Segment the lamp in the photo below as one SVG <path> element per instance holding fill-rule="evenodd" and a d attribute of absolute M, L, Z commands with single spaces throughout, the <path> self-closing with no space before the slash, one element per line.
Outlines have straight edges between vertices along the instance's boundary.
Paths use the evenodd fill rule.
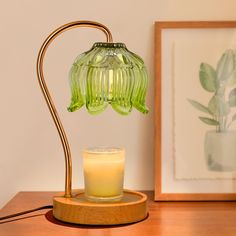
<path fill-rule="evenodd" d="M 70 149 L 66 134 L 55 107 L 44 79 L 43 70 L 44 57 L 47 49 L 51 42 L 59 35 L 67 30 L 78 27 L 89 27 L 98 29 L 104 32 L 107 42 L 95 43 L 91 49 L 77 57 L 70 71 L 71 101 L 68 111 L 72 112 L 80 108 L 85 104 L 90 114 L 97 114 L 101 112 L 110 104 L 120 114 L 127 115 L 134 107 L 143 113 L 149 112 L 145 105 L 145 98 L 147 86 L 147 71 L 141 58 L 135 54 L 129 51 L 123 43 L 113 43 L 111 33 L 107 27 L 97 22 L 85 21 L 76 21 L 64 25 L 58 28 L 49 35 L 42 45 L 39 51 L 37 61 L 37 74 L 39 83 L 62 142 L 65 158 L 65 193 L 54 197 L 53 200 L 53 214 L 55 218 L 67 222 L 80 224 L 97 225 L 111 225 L 128 223 L 140 221 L 147 216 L 147 198 L 145 194 L 128 190 L 124 190 L 124 196 L 120 202 L 108 203 L 100 203 L 90 202 L 86 200 L 83 189 L 72 191 L 72 165 Z"/>

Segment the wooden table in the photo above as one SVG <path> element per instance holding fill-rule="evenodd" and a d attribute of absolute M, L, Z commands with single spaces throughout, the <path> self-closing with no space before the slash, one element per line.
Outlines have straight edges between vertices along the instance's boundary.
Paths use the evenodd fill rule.
<path fill-rule="evenodd" d="M 160 235 L 171 236 L 218 236 L 236 236 L 236 202 L 156 202 L 152 201 L 153 197 L 153 192 L 145 192 L 149 198 L 149 217 L 143 221 L 138 223 L 123 226 L 101 227 L 92 227 L 66 224 L 58 221 L 53 218 L 51 209 L 43 210 L 19 217 L 10 219 L 0 222 L 0 236 L 76 236 L 140 236 L 156 236 Z M 56 194 L 52 192 L 19 192 L 0 212 L 1 216 L 45 205 L 52 204 L 52 196 Z"/>

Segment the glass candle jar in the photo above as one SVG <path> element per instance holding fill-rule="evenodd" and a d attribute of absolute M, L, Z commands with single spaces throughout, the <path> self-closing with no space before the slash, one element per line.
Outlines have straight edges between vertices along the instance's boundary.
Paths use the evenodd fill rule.
<path fill-rule="evenodd" d="M 125 150 L 121 148 L 90 148 L 83 151 L 83 164 L 84 172 L 85 194 L 86 198 L 90 201 L 101 202 L 120 201 L 123 195 L 124 166 L 125 162 Z"/>

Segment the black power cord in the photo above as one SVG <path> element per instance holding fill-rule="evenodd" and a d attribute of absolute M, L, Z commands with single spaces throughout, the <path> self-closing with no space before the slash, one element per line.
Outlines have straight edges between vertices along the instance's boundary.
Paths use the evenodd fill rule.
<path fill-rule="evenodd" d="M 45 209 L 51 209 L 54 207 L 51 205 L 45 205 L 47 206 L 42 206 L 37 208 L 24 211 L 9 215 L 1 217 L 0 216 L 0 221 L 3 220 L 19 216 L 33 212 Z"/>

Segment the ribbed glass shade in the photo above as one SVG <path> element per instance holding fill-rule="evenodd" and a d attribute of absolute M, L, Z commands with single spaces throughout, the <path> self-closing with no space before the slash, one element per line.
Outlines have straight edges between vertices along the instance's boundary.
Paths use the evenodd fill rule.
<path fill-rule="evenodd" d="M 143 113 L 147 113 L 148 109 L 145 105 L 145 97 L 147 89 L 147 72 L 143 60 L 135 54 L 129 51 L 123 43 L 95 43 L 92 48 L 92 49 L 78 56 L 75 61 L 70 71 L 70 84 L 72 97 L 70 105 L 67 110 L 72 112 L 80 108 L 85 104 L 90 114 L 97 114 L 103 111 L 110 104 L 119 114 L 127 115 L 132 109 L 134 107 Z"/>

